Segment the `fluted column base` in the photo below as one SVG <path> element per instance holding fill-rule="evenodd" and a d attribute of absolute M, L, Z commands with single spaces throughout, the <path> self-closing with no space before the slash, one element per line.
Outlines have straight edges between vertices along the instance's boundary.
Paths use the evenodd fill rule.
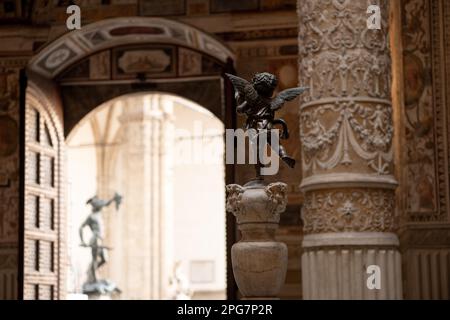
<path fill-rule="evenodd" d="M 396 235 L 392 233 L 364 232 L 350 232 L 346 233 L 330 233 L 306 235 L 303 241 L 302 267 L 303 299 L 369 299 L 377 300 L 388 299 L 402 299 L 401 256 L 398 250 L 399 241 Z M 368 267 L 373 265 L 378 266 L 380 271 L 380 288 L 369 289 L 368 278 L 371 284 L 374 271 L 368 272 Z"/>
<path fill-rule="evenodd" d="M 0 244 L 0 300 L 13 300 L 18 299 L 17 281 L 18 273 L 17 266 L 18 264 L 17 260 L 18 252 L 17 248 L 13 246 L 9 246 L 3 247 Z"/>

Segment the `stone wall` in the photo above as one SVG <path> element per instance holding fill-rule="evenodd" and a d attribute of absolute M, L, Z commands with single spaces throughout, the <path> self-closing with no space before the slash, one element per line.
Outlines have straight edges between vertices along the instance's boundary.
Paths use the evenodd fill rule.
<path fill-rule="evenodd" d="M 398 209 L 401 213 L 401 243 L 404 256 L 405 299 L 450 299 L 450 250 L 449 163 L 450 159 L 449 146 L 450 137 L 449 114 L 450 88 L 448 84 L 450 79 L 450 5 L 449 1 L 433 0 L 402 0 L 401 4 L 402 18 L 402 64 L 403 77 L 402 103 L 400 107 L 401 116 L 399 120 L 401 150 L 400 150 L 399 176 L 400 184 Z"/>
<path fill-rule="evenodd" d="M 19 99 L 20 91 L 19 84 L 20 70 L 26 63 L 26 59 L 18 57 L 8 58 L 0 56 L 0 172 L 0 284 L 0 299 L 13 299 L 17 297 L 18 271 L 18 248 L 19 216 L 19 192 L 20 176 L 19 155 L 20 149 L 19 142 L 20 132 Z"/>

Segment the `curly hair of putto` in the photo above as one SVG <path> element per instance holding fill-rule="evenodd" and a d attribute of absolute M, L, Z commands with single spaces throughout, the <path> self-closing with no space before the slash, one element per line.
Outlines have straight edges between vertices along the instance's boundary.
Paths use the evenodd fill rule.
<path fill-rule="evenodd" d="M 274 89 L 277 85 L 278 84 L 278 80 L 276 76 L 272 74 L 267 72 L 262 72 L 264 73 L 256 73 L 252 79 L 252 83 L 255 85 L 258 85 L 263 84 L 270 88 Z"/>

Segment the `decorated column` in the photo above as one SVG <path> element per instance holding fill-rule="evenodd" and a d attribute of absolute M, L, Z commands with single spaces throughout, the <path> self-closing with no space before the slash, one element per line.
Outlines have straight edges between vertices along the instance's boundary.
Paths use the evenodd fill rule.
<path fill-rule="evenodd" d="M 395 190 L 397 183 L 393 175 L 393 131 L 391 96 L 391 66 L 388 31 L 389 1 L 343 0 L 324 1 L 308 0 L 298 0 L 299 28 L 299 70 L 300 84 L 309 86 L 310 90 L 302 98 L 300 109 L 300 132 L 302 147 L 302 161 L 303 177 L 301 188 L 305 197 L 302 213 L 304 228 L 302 267 L 303 297 L 307 299 L 401 299 L 401 261 L 398 249 L 397 222 L 395 211 Z M 369 29 L 367 21 L 372 14 L 374 19 L 380 18 L 380 29 Z M 367 13 L 369 5 L 371 5 L 372 13 Z"/>
<path fill-rule="evenodd" d="M 150 299 L 166 299 L 169 275 L 172 265 L 171 261 L 172 247 L 167 241 L 171 241 L 172 236 L 172 211 L 171 204 L 173 196 L 172 184 L 173 158 L 171 147 L 173 143 L 173 107 L 170 101 L 166 101 L 159 95 L 144 95 L 134 99 L 125 100 L 122 114 L 120 118 L 123 134 L 124 194 L 128 197 L 124 205 L 122 220 L 122 239 L 126 239 L 123 250 L 124 254 L 123 259 L 125 266 L 122 272 L 123 282 L 127 284 L 123 289 L 125 295 L 130 298 L 143 297 Z"/>

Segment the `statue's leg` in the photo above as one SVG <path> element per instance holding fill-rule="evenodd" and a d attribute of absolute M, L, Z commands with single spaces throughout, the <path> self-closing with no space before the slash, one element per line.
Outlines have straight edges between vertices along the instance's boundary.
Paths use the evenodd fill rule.
<path fill-rule="evenodd" d="M 289 133 L 288 128 L 286 122 L 282 119 L 276 119 L 272 121 L 272 126 L 278 124 L 280 124 L 282 127 L 282 131 L 280 137 L 282 139 L 288 139 L 289 137 Z"/>
<path fill-rule="evenodd" d="M 101 248 L 99 254 L 100 261 L 99 262 L 97 268 L 99 268 L 104 264 L 106 263 L 105 249 Z"/>
<path fill-rule="evenodd" d="M 258 134 L 254 135 L 249 135 L 249 144 L 252 151 L 251 152 L 256 154 L 252 155 L 256 157 L 256 163 L 254 164 L 256 176 L 256 179 L 262 179 L 261 170 L 263 166 L 259 158 L 259 146 L 260 148 L 259 138 Z M 247 119 L 248 123 L 249 119 Z"/>
<path fill-rule="evenodd" d="M 289 167 L 294 168 L 296 163 L 296 160 L 289 156 L 286 151 L 285 149 L 281 144 L 279 147 L 279 155 L 280 157 Z"/>
<path fill-rule="evenodd" d="M 294 168 L 296 163 L 295 159 L 294 159 L 288 155 L 284 147 L 279 143 L 278 144 L 278 150 L 277 150 L 272 146 L 271 142 L 271 135 L 269 132 L 268 137 L 268 143 L 273 151 L 278 153 L 279 156 L 289 167 Z"/>
<path fill-rule="evenodd" d="M 97 277 L 96 272 L 97 264 L 96 259 L 97 261 L 97 252 L 96 248 L 93 247 L 91 252 L 92 254 L 92 261 L 90 265 L 90 271 L 93 281 L 93 282 L 97 282 Z"/>

